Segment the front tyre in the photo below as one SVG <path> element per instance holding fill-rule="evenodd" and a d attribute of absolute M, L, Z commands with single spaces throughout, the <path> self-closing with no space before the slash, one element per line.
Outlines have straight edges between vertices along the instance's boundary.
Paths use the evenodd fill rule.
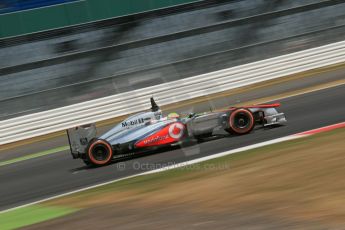
<path fill-rule="evenodd" d="M 108 142 L 104 140 L 99 139 L 94 141 L 90 144 L 90 145 L 87 152 L 87 159 L 86 159 L 88 163 L 94 166 L 103 166 L 108 164 L 112 161 L 113 157 L 113 151 L 112 147 Z"/>
<path fill-rule="evenodd" d="M 240 108 L 231 113 L 229 119 L 229 129 L 227 129 L 228 132 L 239 135 L 247 134 L 247 133 L 251 132 L 254 127 L 255 123 L 255 121 L 252 113 L 248 109 Z"/>

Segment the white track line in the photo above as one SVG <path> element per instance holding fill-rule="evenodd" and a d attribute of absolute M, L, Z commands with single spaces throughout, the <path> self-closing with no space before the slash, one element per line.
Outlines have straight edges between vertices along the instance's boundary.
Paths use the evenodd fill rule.
<path fill-rule="evenodd" d="M 345 122 L 341 123 L 324 127 L 318 129 L 312 130 L 312 134 L 308 131 L 291 135 L 284 137 L 271 140 L 251 145 L 235 149 L 212 155 L 192 160 L 183 162 L 169 166 L 137 174 L 110 181 L 79 189 L 58 195 L 43 199 L 37 201 L 22 205 L 12 208 L 6 210 L 0 211 L 0 214 L 12 211 L 18 209 L 26 207 L 32 205 L 37 204 L 66 196 L 80 192 L 95 188 L 113 183 L 140 176 L 157 173 L 190 165 L 218 158 L 225 156 L 250 150 L 270 145 L 300 138 L 309 136 L 316 133 L 328 131 L 338 128 L 344 127 Z"/>

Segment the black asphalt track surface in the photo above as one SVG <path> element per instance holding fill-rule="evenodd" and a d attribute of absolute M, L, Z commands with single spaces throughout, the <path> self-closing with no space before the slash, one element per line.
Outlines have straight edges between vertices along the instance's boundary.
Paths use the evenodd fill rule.
<path fill-rule="evenodd" d="M 335 87 L 284 99 L 279 101 L 283 104 L 279 110 L 285 113 L 288 120 L 287 124 L 280 127 L 268 129 L 258 129 L 247 135 L 243 136 L 230 136 L 205 142 L 192 146 L 181 149 L 175 149 L 157 154 L 147 155 L 119 163 L 115 163 L 105 167 L 99 168 L 86 168 L 81 160 L 72 160 L 69 150 L 0 167 L 0 210 L 3 210 L 39 200 L 89 186 L 136 174 L 151 169 L 157 168 L 164 165 L 178 163 L 261 142 L 316 128 L 345 121 L 345 85 Z M 37 143 L 31 146 L 29 151 L 39 150 L 43 146 L 48 149 L 49 146 L 54 147 L 61 142 L 61 136 L 60 139 L 55 139 L 42 143 Z M 209 104 L 205 104 L 204 107 L 209 107 Z M 21 147 L 20 152 L 26 149 Z M 10 151 L 16 151 L 15 148 Z"/>

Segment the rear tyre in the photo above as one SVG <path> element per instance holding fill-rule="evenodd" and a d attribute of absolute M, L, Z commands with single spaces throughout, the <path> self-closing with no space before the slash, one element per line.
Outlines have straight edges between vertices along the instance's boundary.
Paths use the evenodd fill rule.
<path fill-rule="evenodd" d="M 93 165 L 88 161 L 89 160 L 84 159 L 83 160 L 84 164 L 87 166 Z"/>
<path fill-rule="evenodd" d="M 94 141 L 90 144 L 90 145 L 87 152 L 87 158 L 84 162 L 87 164 L 95 166 L 103 166 L 108 164 L 112 161 L 113 157 L 113 151 L 112 147 L 108 142 L 104 140 L 99 139 Z"/>
<path fill-rule="evenodd" d="M 240 108 L 231 113 L 229 119 L 229 129 L 225 130 L 233 134 L 241 135 L 246 134 L 252 131 L 254 127 L 255 123 L 255 121 L 253 115 L 248 109 Z"/>

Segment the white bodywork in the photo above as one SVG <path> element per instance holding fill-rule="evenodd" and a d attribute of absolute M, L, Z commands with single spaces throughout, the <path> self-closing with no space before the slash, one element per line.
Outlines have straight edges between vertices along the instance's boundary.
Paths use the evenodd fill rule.
<path fill-rule="evenodd" d="M 267 126 L 279 124 L 287 122 L 286 118 L 284 113 L 278 113 L 278 112 L 275 108 L 271 107 L 273 108 L 249 108 L 249 110 L 253 113 L 260 111 L 264 112 L 264 119 L 265 119 L 267 123 L 264 124 L 264 126 Z"/>

